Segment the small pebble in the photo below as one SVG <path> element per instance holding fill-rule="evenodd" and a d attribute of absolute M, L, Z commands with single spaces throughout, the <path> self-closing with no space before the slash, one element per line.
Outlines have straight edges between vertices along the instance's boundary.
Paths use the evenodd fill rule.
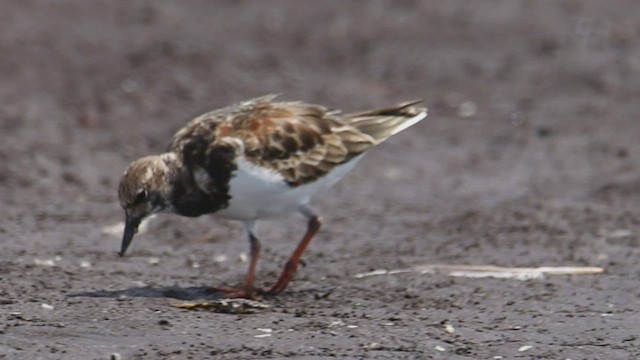
<path fill-rule="evenodd" d="M 112 353 L 110 357 L 110 360 L 121 360 L 122 358 L 122 356 L 118 353 Z"/>
<path fill-rule="evenodd" d="M 92 265 L 89 261 L 85 260 L 81 260 L 79 263 L 79 266 L 82 268 L 88 268 L 92 267 Z"/>
<path fill-rule="evenodd" d="M 436 346 L 435 349 L 436 351 L 443 352 L 447 350 L 444 347 L 440 346 Z"/>
<path fill-rule="evenodd" d="M 189 255 L 186 259 L 186 260 L 185 264 L 190 267 L 196 269 L 200 267 L 201 266 L 200 263 L 196 257 L 192 255 Z"/>
<path fill-rule="evenodd" d="M 156 257 L 152 257 L 148 259 L 148 263 L 151 265 L 158 265 L 160 261 L 160 259 Z"/>
<path fill-rule="evenodd" d="M 633 232 L 629 230 L 624 229 L 621 229 L 613 231 L 608 235 L 613 238 L 618 238 L 631 237 L 633 234 Z"/>
<path fill-rule="evenodd" d="M 470 101 L 467 101 L 462 103 L 459 107 L 458 112 L 461 117 L 471 117 L 475 115 L 477 111 L 477 106 L 474 102 Z"/>
<path fill-rule="evenodd" d="M 396 180 L 400 179 L 403 176 L 404 172 L 400 169 L 395 167 L 390 167 L 389 169 L 388 167 L 384 173 L 385 177 L 392 180 Z"/>
<path fill-rule="evenodd" d="M 368 344 L 363 345 L 363 349 L 364 348 L 367 350 L 378 350 L 382 348 L 382 347 L 379 343 L 373 342 Z"/>
<path fill-rule="evenodd" d="M 44 303 L 40 305 L 42 306 L 41 307 L 46 310 L 53 310 L 54 308 L 54 306 Z"/>
<path fill-rule="evenodd" d="M 453 326 L 449 324 L 445 324 L 445 332 L 449 333 L 450 334 L 456 333 L 455 332 L 455 330 Z"/>
<path fill-rule="evenodd" d="M 521 346 L 518 350 L 519 352 L 523 352 L 528 350 L 532 348 L 532 346 L 528 345 L 524 345 L 526 346 Z"/>
<path fill-rule="evenodd" d="M 238 261 L 243 263 L 248 261 L 248 257 L 246 253 L 243 252 L 238 255 Z"/>
<path fill-rule="evenodd" d="M 56 265 L 54 259 L 43 259 L 35 258 L 33 261 L 35 265 L 44 266 L 54 266 Z"/>

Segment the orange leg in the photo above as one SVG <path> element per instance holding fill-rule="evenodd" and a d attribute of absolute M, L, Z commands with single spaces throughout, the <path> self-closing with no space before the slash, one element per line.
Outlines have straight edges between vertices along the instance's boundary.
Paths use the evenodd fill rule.
<path fill-rule="evenodd" d="M 270 295 L 276 295 L 284 291 L 290 281 L 295 273 L 300 262 L 300 258 L 303 253 L 314 236 L 320 228 L 322 223 L 321 218 L 313 214 L 309 219 L 307 231 L 295 250 L 285 265 L 283 270 L 279 278 L 273 286 L 263 294 Z"/>
<path fill-rule="evenodd" d="M 248 271 L 245 277 L 243 288 L 239 289 L 231 288 L 213 288 L 212 290 L 216 292 L 223 292 L 227 298 L 245 298 L 255 300 L 257 299 L 256 290 L 253 285 L 254 281 L 256 268 L 260 253 L 261 246 L 259 240 L 251 233 L 249 234 L 250 242 L 250 261 Z"/>

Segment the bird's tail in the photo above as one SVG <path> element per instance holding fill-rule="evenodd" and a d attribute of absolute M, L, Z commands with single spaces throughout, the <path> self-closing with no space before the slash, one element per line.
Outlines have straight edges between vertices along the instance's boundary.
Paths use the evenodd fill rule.
<path fill-rule="evenodd" d="M 406 129 L 424 119 L 427 115 L 427 108 L 413 106 L 422 102 L 422 100 L 415 100 L 388 107 L 359 113 L 347 114 L 343 117 L 343 120 L 360 131 L 371 136 L 379 143 L 385 140 L 391 136 Z"/>

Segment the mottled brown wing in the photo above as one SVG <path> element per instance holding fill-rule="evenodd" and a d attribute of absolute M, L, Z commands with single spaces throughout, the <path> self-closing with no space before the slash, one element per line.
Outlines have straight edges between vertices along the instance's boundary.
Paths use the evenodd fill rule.
<path fill-rule="evenodd" d="M 181 153 L 187 145 L 197 142 L 207 146 L 216 139 L 216 130 L 218 125 L 228 120 L 233 113 L 238 111 L 241 107 L 242 103 L 205 113 L 196 117 L 190 121 L 174 135 L 172 141 L 168 147 L 168 151 Z"/>
<path fill-rule="evenodd" d="M 329 172 L 338 165 L 350 160 L 375 144 L 375 140 L 370 136 L 363 133 L 331 116 L 324 107 L 296 102 L 276 103 L 265 97 L 246 103 L 235 111 L 230 112 L 226 120 L 219 123 L 215 131 L 216 142 L 228 137 L 241 139 L 244 144 L 244 153 L 246 160 L 257 165 L 272 169 L 282 175 L 288 183 L 295 186 L 313 181 Z"/>

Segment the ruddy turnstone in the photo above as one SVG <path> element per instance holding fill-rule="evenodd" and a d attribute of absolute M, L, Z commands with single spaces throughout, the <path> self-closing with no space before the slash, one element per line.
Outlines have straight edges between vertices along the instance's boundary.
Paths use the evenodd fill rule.
<path fill-rule="evenodd" d="M 259 293 L 270 295 L 281 293 L 292 279 L 305 249 L 321 226 L 321 219 L 308 206 L 311 198 L 317 191 L 332 186 L 360 160 L 365 152 L 395 134 L 415 124 L 427 116 L 426 108 L 413 106 L 422 101 L 412 101 L 385 108 L 358 113 L 344 114 L 315 105 L 298 102 L 274 102 L 274 94 L 243 102 L 198 116 L 176 133 L 166 153 L 141 158 L 129 165 L 122 178 L 119 187 L 119 200 L 126 214 L 125 226 L 120 255 L 124 255 L 143 218 L 155 213 L 168 212 L 190 217 L 213 213 L 225 218 L 242 221 L 250 242 L 250 263 L 243 287 L 239 289 L 219 289 L 228 296 L 253 298 Z M 308 219 L 307 231 L 286 264 L 279 278 L 268 291 L 254 289 L 254 276 L 261 246 L 256 233 L 256 222 L 261 219 L 296 211 Z"/>

